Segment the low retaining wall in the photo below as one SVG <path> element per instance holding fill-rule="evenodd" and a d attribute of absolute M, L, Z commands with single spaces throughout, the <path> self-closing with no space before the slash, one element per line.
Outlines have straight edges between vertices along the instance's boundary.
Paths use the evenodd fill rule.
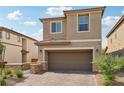
<path fill-rule="evenodd" d="M 6 67 L 9 67 L 15 69 L 21 69 L 22 71 L 22 65 L 8 65 L 7 63 Z"/>
<path fill-rule="evenodd" d="M 7 64 L 4 66 L 9 67 L 10 67 L 14 69 L 29 70 L 30 68 L 30 62 L 25 62 L 27 63 L 24 63 L 20 64 L 22 63 L 18 64 L 14 63 L 15 64 Z"/>
<path fill-rule="evenodd" d="M 42 70 L 42 64 L 41 63 L 37 63 L 35 64 L 30 64 L 30 70 L 32 74 L 36 74 L 41 72 Z"/>
<path fill-rule="evenodd" d="M 30 68 L 30 64 L 32 63 L 28 62 L 30 63 L 23 63 L 22 65 L 22 69 L 25 70 L 29 70 Z"/>
<path fill-rule="evenodd" d="M 0 68 L 5 67 L 5 65 L 8 63 L 6 62 L 0 62 Z"/>

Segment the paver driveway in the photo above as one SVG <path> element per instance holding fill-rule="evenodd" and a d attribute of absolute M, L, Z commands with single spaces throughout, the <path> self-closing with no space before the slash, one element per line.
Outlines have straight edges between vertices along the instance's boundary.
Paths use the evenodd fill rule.
<path fill-rule="evenodd" d="M 42 74 L 25 74 L 27 78 L 22 82 L 16 84 L 16 86 L 65 86 L 63 85 L 68 86 L 92 86 L 96 85 L 95 74 L 86 72 L 74 72 L 76 73 L 72 72 L 68 72 L 66 73 L 60 72 L 46 72 Z"/>

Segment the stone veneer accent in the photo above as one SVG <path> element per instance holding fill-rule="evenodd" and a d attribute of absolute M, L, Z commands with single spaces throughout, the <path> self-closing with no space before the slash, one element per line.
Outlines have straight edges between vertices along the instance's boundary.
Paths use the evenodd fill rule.
<path fill-rule="evenodd" d="M 22 68 L 24 70 L 29 70 L 30 68 L 30 63 L 23 63 Z"/>
<path fill-rule="evenodd" d="M 92 71 L 94 72 L 98 72 L 98 69 L 96 63 L 92 63 Z"/>
<path fill-rule="evenodd" d="M 30 64 L 30 70 L 32 74 L 36 74 L 41 72 L 42 70 L 42 64 L 40 63 L 36 63 L 38 64 Z"/>
<path fill-rule="evenodd" d="M 4 66 L 9 67 L 15 69 L 28 70 L 30 69 L 30 62 L 26 62 L 28 63 L 16 64 L 7 64 Z"/>
<path fill-rule="evenodd" d="M 23 70 L 22 67 L 22 65 L 4 65 L 7 67 L 13 68 L 14 69 Z"/>
<path fill-rule="evenodd" d="M 44 71 L 48 71 L 48 63 L 42 63 L 42 70 Z"/>

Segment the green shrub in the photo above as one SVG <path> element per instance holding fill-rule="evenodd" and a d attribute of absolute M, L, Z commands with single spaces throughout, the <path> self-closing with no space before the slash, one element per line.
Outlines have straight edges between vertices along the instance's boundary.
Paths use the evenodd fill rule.
<path fill-rule="evenodd" d="M 119 57 L 117 60 L 117 66 L 115 66 L 115 69 L 120 69 L 118 70 L 124 69 L 124 57 Z"/>
<path fill-rule="evenodd" d="M 22 78 L 23 76 L 23 72 L 21 70 L 17 70 L 15 73 L 17 78 Z"/>
<path fill-rule="evenodd" d="M 108 86 L 112 85 L 113 81 L 109 79 L 103 79 L 102 82 L 103 85 Z"/>
<path fill-rule="evenodd" d="M 0 86 L 5 86 L 6 85 L 6 81 L 4 79 L 0 79 Z"/>
<path fill-rule="evenodd" d="M 114 57 L 111 55 L 106 55 L 99 57 L 96 61 L 96 62 L 99 68 L 104 74 L 108 74 L 115 73 L 119 70 L 121 69 L 121 64 L 119 64 L 118 60 L 119 62 L 119 57 L 118 56 Z"/>
<path fill-rule="evenodd" d="M 12 72 L 11 69 L 5 68 L 4 73 L 5 75 L 9 75 L 13 73 Z"/>
<path fill-rule="evenodd" d="M 108 80 L 108 79 L 113 81 L 115 78 L 114 74 L 109 74 L 111 75 L 104 75 L 104 79 Z"/>
<path fill-rule="evenodd" d="M 103 55 L 97 59 L 96 62 L 97 66 L 103 75 L 104 79 L 103 80 L 103 84 L 106 85 L 111 85 L 114 80 L 115 80 L 115 76 L 117 72 L 121 70 L 124 66 L 124 57 L 120 57 L 116 56 L 115 57 L 111 55 Z"/>

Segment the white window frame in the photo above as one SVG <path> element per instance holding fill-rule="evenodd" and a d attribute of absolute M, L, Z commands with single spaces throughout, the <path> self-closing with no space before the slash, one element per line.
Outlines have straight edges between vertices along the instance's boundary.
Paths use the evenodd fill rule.
<path fill-rule="evenodd" d="M 84 14 L 79 14 L 81 13 L 77 14 L 77 32 L 79 33 L 83 33 L 90 32 L 90 13 Z M 83 15 L 81 16 L 85 15 L 83 16 L 88 15 L 89 17 L 89 18 L 88 22 L 89 20 L 88 25 L 88 30 L 86 31 L 79 31 L 79 26 L 78 28 L 79 24 L 79 16 Z"/>
<path fill-rule="evenodd" d="M 6 32 L 6 39 L 9 40 L 10 40 L 10 32 Z"/>
<path fill-rule="evenodd" d="M 53 34 L 57 34 L 62 33 L 62 21 L 50 21 L 50 33 Z M 61 23 L 61 31 L 59 32 L 52 32 L 52 23 L 56 23 L 59 22 Z"/>
<path fill-rule="evenodd" d="M 2 39 L 2 31 L 0 31 L 1 35 L 0 39 Z"/>
<path fill-rule="evenodd" d="M 21 37 L 19 36 L 17 36 L 17 42 L 21 42 Z"/>

